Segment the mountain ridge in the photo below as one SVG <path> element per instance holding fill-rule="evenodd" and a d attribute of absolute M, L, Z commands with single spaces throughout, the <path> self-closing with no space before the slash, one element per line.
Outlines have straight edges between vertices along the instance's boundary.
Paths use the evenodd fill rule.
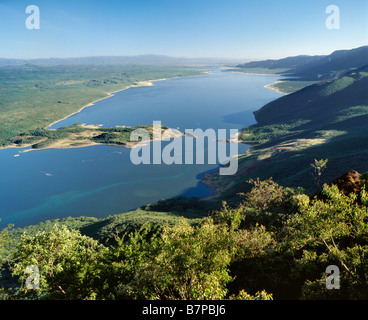
<path fill-rule="evenodd" d="M 36 65 L 54 66 L 59 65 L 83 65 L 87 64 L 96 65 L 176 65 L 199 64 L 206 64 L 211 63 L 215 64 L 230 63 L 228 64 L 235 63 L 236 59 L 224 58 L 197 58 L 175 57 L 163 55 L 149 54 L 140 54 L 142 55 L 120 56 L 101 56 L 79 57 L 59 58 L 55 57 L 49 58 L 27 59 L 22 59 L 0 58 L 0 67 L 9 66 L 17 66 L 29 64 Z"/>
<path fill-rule="evenodd" d="M 368 64 L 368 45 L 356 48 L 344 50 L 337 50 L 328 55 L 316 56 L 302 55 L 275 60 L 254 61 L 238 65 L 235 67 L 242 69 L 248 68 L 250 69 L 255 68 L 278 69 L 284 69 L 286 70 L 274 72 L 284 76 L 291 77 L 295 77 L 301 80 L 323 80 L 335 77 L 342 73 L 361 67 Z"/>

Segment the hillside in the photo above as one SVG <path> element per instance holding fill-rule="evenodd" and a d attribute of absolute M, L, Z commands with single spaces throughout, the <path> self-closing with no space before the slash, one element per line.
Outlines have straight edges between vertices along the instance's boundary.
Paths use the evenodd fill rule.
<path fill-rule="evenodd" d="M 336 51 L 329 55 L 322 58 L 297 67 L 289 73 L 285 75 L 291 76 L 295 76 L 305 80 L 311 80 L 326 79 L 347 71 L 351 70 L 355 68 L 359 68 L 363 66 L 368 64 L 368 46 L 361 47 L 349 50 L 340 50 Z"/>
<path fill-rule="evenodd" d="M 258 68 L 281 69 L 285 68 L 289 69 L 299 67 L 308 63 L 322 60 L 323 56 L 318 56 L 298 55 L 300 56 L 288 57 L 284 58 L 275 60 L 271 59 L 259 61 L 253 61 L 237 65 L 236 68 Z"/>
<path fill-rule="evenodd" d="M 368 87 L 368 64 L 363 67 L 353 71 L 344 74 L 337 79 L 321 82 L 298 91 L 294 93 L 271 102 L 255 112 L 254 113 L 256 120 L 259 124 L 273 123 L 282 121 L 285 122 L 297 120 L 309 120 L 315 125 L 320 125 L 332 122 L 345 109 L 357 106 L 368 104 L 368 97 L 366 88 Z"/>
<path fill-rule="evenodd" d="M 325 80 L 356 68 L 360 68 L 368 63 L 368 46 L 364 46 L 348 50 L 339 50 L 325 56 L 311 56 L 303 55 L 275 60 L 255 61 L 237 65 L 238 69 L 249 71 L 253 69 L 260 69 L 260 68 L 273 70 L 274 73 L 278 73 L 290 77 L 296 77 L 300 80 L 308 81 Z"/>
<path fill-rule="evenodd" d="M 312 193 L 317 190 L 313 180 L 311 164 L 315 159 L 328 159 L 327 167 L 322 176 L 322 183 L 334 180 L 345 172 L 354 169 L 365 173 L 368 169 L 367 161 L 368 157 L 368 100 L 368 65 L 358 69 L 346 73 L 335 79 L 323 81 L 282 97 L 269 103 L 254 113 L 258 124 L 243 129 L 238 138 L 243 142 L 254 146 L 245 153 L 239 157 L 239 168 L 237 174 L 232 177 L 221 177 L 215 174 L 206 174 L 202 180 L 207 184 L 218 189 L 219 199 L 238 201 L 237 193 L 249 190 L 249 185 L 244 181 L 253 178 L 265 179 L 272 177 L 279 183 L 285 186 L 296 187 L 302 187 Z"/>

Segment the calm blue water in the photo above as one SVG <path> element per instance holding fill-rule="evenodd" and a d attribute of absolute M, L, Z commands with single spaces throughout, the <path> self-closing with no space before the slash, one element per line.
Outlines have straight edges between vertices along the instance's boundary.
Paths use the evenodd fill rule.
<path fill-rule="evenodd" d="M 155 202 L 160 199 L 183 195 L 204 197 L 212 194 L 213 191 L 200 183 L 200 177 L 204 172 L 217 169 L 218 164 L 174 165 L 133 165 L 130 159 L 130 148 L 98 145 L 89 147 L 68 149 L 52 149 L 19 153 L 19 149 L 6 149 L 0 151 L 0 210 L 1 226 L 12 222 L 17 227 L 38 223 L 45 220 L 70 216 L 89 216 L 102 217 L 131 210 L 148 203 Z M 274 82 L 279 78 L 272 76 L 260 76 L 216 71 L 208 75 L 197 77 L 179 78 L 156 82 L 154 86 L 133 88 L 118 93 L 112 97 L 101 101 L 77 114 L 50 127 L 55 128 L 76 123 L 99 124 L 106 126 L 149 124 L 158 121 L 171 128 L 188 129 L 238 129 L 255 123 L 253 111 L 282 95 L 264 88 L 264 85 Z M 239 153 L 245 152 L 247 146 L 239 144 Z M 162 142 L 163 147 L 171 142 Z"/>

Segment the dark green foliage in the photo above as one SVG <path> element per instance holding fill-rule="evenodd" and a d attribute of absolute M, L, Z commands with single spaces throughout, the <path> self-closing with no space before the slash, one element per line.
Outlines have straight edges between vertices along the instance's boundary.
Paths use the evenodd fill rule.
<path fill-rule="evenodd" d="M 3 265 L 7 260 L 9 252 L 8 248 L 12 241 L 10 237 L 9 236 L 9 231 L 12 227 L 10 224 L 9 226 L 0 231 L 0 276 L 1 274 L 1 273 Z"/>
<path fill-rule="evenodd" d="M 177 197 L 179 198 L 163 199 L 153 204 L 149 204 L 144 206 L 145 210 L 153 211 L 170 212 L 186 212 L 189 210 L 190 212 L 200 210 L 204 211 L 206 205 L 203 201 L 198 198 L 194 197 Z"/>
<path fill-rule="evenodd" d="M 243 128 L 239 136 L 239 138 L 245 143 L 253 145 L 256 144 L 260 144 L 276 139 L 274 138 L 289 137 L 301 132 L 297 129 L 310 121 L 306 120 L 299 120 L 297 121 L 271 124 L 267 125 L 263 125 L 257 124 L 249 127 Z"/>
<path fill-rule="evenodd" d="M 361 176 L 361 185 L 364 190 L 368 192 L 368 172 L 364 173 Z"/>
<path fill-rule="evenodd" d="M 93 141 L 101 143 L 109 143 L 120 144 L 124 144 L 124 143 L 119 141 L 119 137 L 117 134 L 113 133 L 103 133 L 97 136 L 92 138 Z"/>
<path fill-rule="evenodd" d="M 324 186 L 323 193 L 328 199 L 324 201 L 314 199 L 310 200 L 304 196 L 299 197 L 299 211 L 286 224 L 288 231 L 284 244 L 285 248 L 291 251 L 297 259 L 298 267 L 295 271 L 301 273 L 308 271 L 308 275 L 302 289 L 302 297 L 310 299 L 317 298 L 331 298 L 368 299 L 368 285 L 367 279 L 368 273 L 367 258 L 368 250 L 368 207 L 358 203 L 356 194 L 351 194 L 347 196 L 340 194 L 336 186 Z M 340 268 L 341 286 L 339 290 L 328 290 L 325 285 L 327 275 L 320 271 L 322 266 L 336 265 Z M 362 202 L 367 203 L 367 194 L 361 193 Z"/>
<path fill-rule="evenodd" d="M 30 275 L 25 271 L 29 265 L 37 266 L 40 272 L 38 287 L 36 293 L 39 298 L 54 299 L 86 299 L 95 298 L 96 292 L 103 267 L 103 261 L 102 257 L 106 254 L 107 249 L 96 241 L 91 238 L 81 235 L 76 231 L 54 225 L 52 229 L 48 232 L 39 232 L 34 236 L 23 236 L 16 253 L 16 262 L 12 268 L 14 275 L 18 276 L 23 285 L 22 289 L 26 292 L 30 290 L 25 284 L 26 280 Z"/>
<path fill-rule="evenodd" d="M 323 172 L 326 168 L 326 167 L 328 160 L 329 159 L 319 159 L 321 160 L 314 159 L 314 161 L 311 165 L 313 169 L 312 175 L 313 175 L 316 187 L 317 187 L 317 192 L 320 187 L 321 183 L 321 177 Z"/>
<path fill-rule="evenodd" d="M 272 230 L 279 227 L 290 215 L 296 211 L 294 197 L 298 192 L 290 188 L 285 188 L 279 185 L 271 178 L 263 181 L 258 179 L 248 181 L 252 186 L 251 190 L 247 193 L 243 194 L 244 200 L 238 209 L 243 210 L 243 214 L 247 216 L 247 220 L 243 221 L 249 225 L 261 224 Z"/>

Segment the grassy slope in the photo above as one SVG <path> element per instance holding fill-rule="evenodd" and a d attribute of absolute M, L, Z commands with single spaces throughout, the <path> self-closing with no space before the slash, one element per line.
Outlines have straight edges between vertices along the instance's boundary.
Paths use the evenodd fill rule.
<path fill-rule="evenodd" d="M 79 110 L 84 106 L 94 101 L 108 96 L 108 92 L 114 92 L 136 84 L 143 81 L 181 76 L 197 75 L 201 73 L 199 68 L 194 67 L 126 66 L 90 66 L 86 65 L 62 66 L 54 66 L 50 67 L 42 66 L 27 65 L 16 67 L 0 67 L 0 92 L 1 96 L 0 105 L 0 147 L 12 143 L 12 138 L 20 134 L 29 132 L 30 130 L 43 129 L 55 121 L 59 120 Z"/>

